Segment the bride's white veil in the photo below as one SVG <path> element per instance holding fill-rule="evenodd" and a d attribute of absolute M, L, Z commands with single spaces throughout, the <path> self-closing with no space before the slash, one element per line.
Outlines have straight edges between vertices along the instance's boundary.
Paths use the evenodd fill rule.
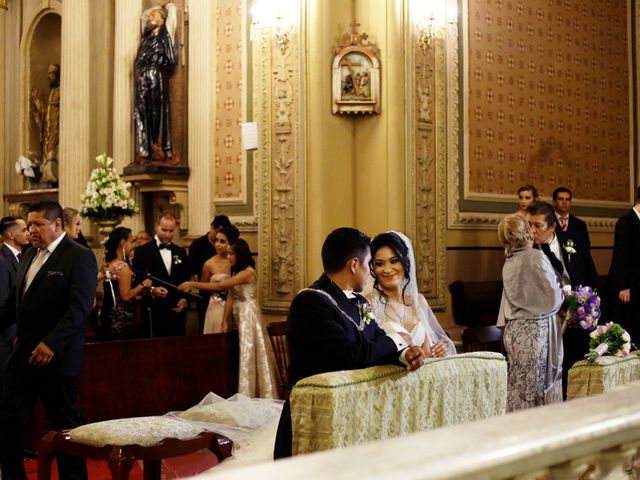
<path fill-rule="evenodd" d="M 455 354 L 456 350 L 454 344 L 442 328 L 428 304 L 426 299 L 422 300 L 418 288 L 415 256 L 411 240 L 406 235 L 401 232 L 395 231 L 387 231 L 398 236 L 408 249 L 407 255 L 409 262 L 409 281 L 404 290 L 405 302 L 414 306 L 418 317 L 421 322 L 425 322 L 426 330 L 431 344 L 440 341 L 446 346 L 449 355 Z"/>

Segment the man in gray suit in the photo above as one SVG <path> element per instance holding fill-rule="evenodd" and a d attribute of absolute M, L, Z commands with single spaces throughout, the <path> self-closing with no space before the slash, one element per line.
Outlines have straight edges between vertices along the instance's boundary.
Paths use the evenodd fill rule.
<path fill-rule="evenodd" d="M 29 245 L 27 228 L 26 223 L 23 219 L 18 217 L 9 216 L 0 219 L 0 234 L 4 240 L 4 244 L 0 250 L 0 304 L 8 297 L 11 290 L 14 287 L 16 274 L 23 250 Z M 12 350 L 12 343 L 15 336 L 16 327 L 13 325 L 5 329 L 0 331 L 0 390 L 1 388 L 5 365 Z"/>

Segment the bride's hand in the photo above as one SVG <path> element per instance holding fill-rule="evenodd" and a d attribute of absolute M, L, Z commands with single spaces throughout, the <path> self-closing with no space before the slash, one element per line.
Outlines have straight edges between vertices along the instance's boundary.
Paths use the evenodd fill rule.
<path fill-rule="evenodd" d="M 437 342 L 431 346 L 431 356 L 434 357 L 446 357 L 448 353 L 446 348 L 443 342 L 439 341 Z"/>

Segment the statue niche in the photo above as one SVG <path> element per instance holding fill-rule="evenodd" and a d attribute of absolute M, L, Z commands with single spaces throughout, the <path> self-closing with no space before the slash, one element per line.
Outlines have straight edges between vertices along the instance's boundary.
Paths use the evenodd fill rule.
<path fill-rule="evenodd" d="M 28 99 L 28 106 L 29 126 L 25 156 L 31 160 L 35 168 L 36 176 L 29 179 L 30 188 L 47 188 L 56 187 L 58 180 L 58 156 L 60 105 L 60 64 L 61 18 L 57 13 L 49 12 L 39 18 L 33 30 L 28 51 L 28 91 L 24 93 Z"/>

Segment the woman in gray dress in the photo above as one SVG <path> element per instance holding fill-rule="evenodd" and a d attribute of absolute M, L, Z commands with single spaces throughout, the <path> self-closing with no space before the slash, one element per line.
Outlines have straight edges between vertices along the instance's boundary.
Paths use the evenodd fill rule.
<path fill-rule="evenodd" d="M 505 326 L 503 339 L 508 361 L 508 382 L 507 411 L 513 411 L 562 401 L 562 351 L 561 322 L 557 315 L 563 299 L 553 268 L 543 252 L 532 248 L 533 239 L 525 218 L 517 213 L 505 216 L 498 226 L 498 237 L 505 250 L 506 258 L 503 270 L 503 292 L 498 323 Z"/>

